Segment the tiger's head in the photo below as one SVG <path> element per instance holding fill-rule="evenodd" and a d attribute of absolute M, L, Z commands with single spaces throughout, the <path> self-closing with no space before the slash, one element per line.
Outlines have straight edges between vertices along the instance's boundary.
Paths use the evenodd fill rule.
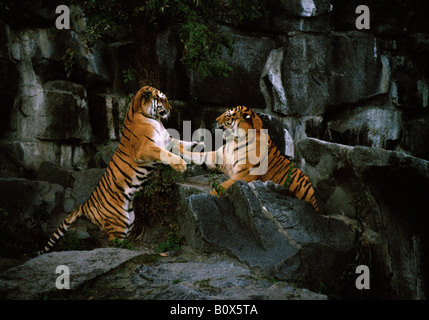
<path fill-rule="evenodd" d="M 244 106 L 238 106 L 225 112 L 216 119 L 218 128 L 224 129 L 229 132 L 234 136 L 239 136 L 239 129 L 243 129 L 246 133 L 248 129 L 263 129 L 263 125 L 261 120 L 257 114 L 249 108 Z"/>
<path fill-rule="evenodd" d="M 140 89 L 137 93 L 133 99 L 132 104 L 133 111 L 142 114 L 146 117 L 153 118 L 159 120 L 164 119 L 168 117 L 172 108 L 168 101 L 166 95 L 157 89 L 149 86 L 145 86 Z"/>

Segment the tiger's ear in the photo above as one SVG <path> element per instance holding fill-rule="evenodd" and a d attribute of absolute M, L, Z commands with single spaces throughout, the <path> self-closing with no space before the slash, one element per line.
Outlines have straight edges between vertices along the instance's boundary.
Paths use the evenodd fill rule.
<path fill-rule="evenodd" d="M 263 129 L 263 125 L 262 121 L 258 115 L 253 111 L 252 112 L 252 125 L 254 129 Z"/>
<path fill-rule="evenodd" d="M 136 94 L 136 96 L 132 99 L 131 103 L 131 107 L 133 111 L 133 113 L 136 112 L 138 112 L 141 107 L 142 99 L 142 95 Z"/>
<path fill-rule="evenodd" d="M 144 99 L 147 100 L 151 99 L 152 95 L 152 92 L 148 90 L 144 92 Z"/>

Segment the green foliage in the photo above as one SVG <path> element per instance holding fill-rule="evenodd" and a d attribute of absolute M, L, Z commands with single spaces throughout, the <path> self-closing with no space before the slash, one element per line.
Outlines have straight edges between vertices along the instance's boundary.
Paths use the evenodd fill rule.
<path fill-rule="evenodd" d="M 150 25 L 155 32 L 169 26 L 175 26 L 179 39 L 183 46 L 181 61 L 190 69 L 199 72 L 203 78 L 214 75 L 227 76 L 232 69 L 222 58 L 223 53 L 232 54 L 232 38 L 216 29 L 213 22 L 220 17 L 234 24 L 239 24 L 259 18 L 266 14 L 266 0 L 147 0 L 143 1 L 129 0 L 75 0 L 82 6 L 86 19 L 87 42 L 89 47 L 97 40 L 116 33 L 124 29 L 133 32 L 139 32 L 135 29 Z"/>
<path fill-rule="evenodd" d="M 70 47 L 66 49 L 66 52 L 61 59 L 62 60 L 64 65 L 64 69 L 66 73 L 67 78 L 69 78 L 71 75 L 73 70 L 73 66 L 76 62 L 75 51 L 71 48 Z"/>
<path fill-rule="evenodd" d="M 121 240 L 117 238 L 116 238 L 112 240 L 110 244 L 114 247 L 117 248 L 127 249 L 131 250 L 133 249 L 132 242 L 126 239 L 123 239 Z"/>
<path fill-rule="evenodd" d="M 291 161 L 288 171 L 285 181 L 283 185 L 284 187 L 289 188 L 289 187 L 292 182 L 292 174 L 294 169 L 296 168 L 294 163 L 295 162 Z"/>
<path fill-rule="evenodd" d="M 58 251 L 66 251 L 77 250 L 81 250 L 85 249 L 85 244 L 84 240 L 80 239 L 78 233 L 74 230 L 69 230 L 64 236 L 62 240 L 58 243 L 57 248 Z"/>
<path fill-rule="evenodd" d="M 134 69 L 126 69 L 128 70 L 123 70 L 122 73 L 124 84 L 131 82 L 136 80 L 138 75 L 136 70 Z"/>
<path fill-rule="evenodd" d="M 209 277 L 208 279 L 206 279 L 200 280 L 195 282 L 194 285 L 200 287 L 198 288 L 206 289 L 210 289 L 214 287 L 210 284 L 211 280 Z"/>
<path fill-rule="evenodd" d="M 0 217 L 4 218 L 5 219 L 7 218 L 9 214 L 7 210 L 3 208 L 0 208 Z"/>
<path fill-rule="evenodd" d="M 213 190 L 214 190 L 221 196 L 223 196 L 225 192 L 225 188 L 220 184 L 224 181 L 219 174 L 214 173 L 210 173 L 209 176 L 209 182 L 212 189 Z"/>
<path fill-rule="evenodd" d="M 163 253 L 161 252 L 176 250 L 180 249 L 180 244 L 182 236 L 178 227 L 175 223 L 170 226 L 170 230 L 168 233 L 166 242 L 164 242 L 160 243 L 156 249 L 156 252 Z"/>
<path fill-rule="evenodd" d="M 77 0 L 78 4 L 80 4 L 86 18 L 86 44 L 89 49 L 94 43 L 94 42 L 102 38 L 106 35 L 112 35 L 117 33 L 125 28 L 131 31 L 130 14 L 128 6 L 124 6 L 124 3 L 130 3 L 135 1 L 100 0 Z"/>
<path fill-rule="evenodd" d="M 158 193 L 168 193 L 172 192 L 175 184 L 180 178 L 182 175 L 169 166 L 160 166 L 160 175 L 159 179 L 152 179 L 146 183 L 144 185 L 140 191 L 136 193 L 136 197 L 140 197 L 142 196 L 146 198 L 150 197 Z"/>

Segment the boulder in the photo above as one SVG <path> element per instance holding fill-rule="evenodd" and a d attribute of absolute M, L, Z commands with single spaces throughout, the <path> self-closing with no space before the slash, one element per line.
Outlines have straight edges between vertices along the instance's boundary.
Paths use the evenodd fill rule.
<path fill-rule="evenodd" d="M 329 55 L 329 41 L 327 35 L 311 35 L 303 33 L 291 33 L 286 44 L 282 66 L 282 79 L 288 100 L 289 100 L 286 106 L 277 111 L 285 115 L 297 115 L 301 116 L 312 115 L 319 115 L 323 113 L 329 101 L 330 97 L 327 74 L 325 73 Z"/>
<path fill-rule="evenodd" d="M 361 100 L 366 99 L 379 94 L 385 94 L 389 92 L 391 72 L 389 59 L 385 56 L 381 55 L 379 46 L 374 35 L 369 34 L 356 31 L 345 32 L 347 33 L 337 32 L 331 33 L 331 49 L 329 65 L 330 73 L 329 82 L 330 104 L 334 105 L 338 105 L 342 103 L 355 103 Z"/>
<path fill-rule="evenodd" d="M 31 180 L 19 178 L 0 178 L 0 214 L 2 218 L 0 224 L 3 253 L 8 256 L 18 255 L 22 253 L 29 253 L 39 250 L 38 246 L 45 241 L 54 232 L 65 217 L 65 213 L 71 212 L 79 205 L 87 200 L 97 185 L 105 169 L 92 169 L 76 171 L 71 168 L 58 167 L 51 163 L 43 163 L 37 176 L 38 180 Z"/>
<path fill-rule="evenodd" d="M 217 104 L 233 107 L 239 105 L 244 105 L 255 108 L 260 107 L 264 107 L 264 100 L 259 88 L 259 77 L 269 54 L 274 47 L 275 43 L 272 39 L 265 37 L 244 36 L 227 29 L 222 31 L 232 37 L 233 43 L 233 52 L 231 57 L 226 52 L 222 54 L 222 58 L 228 63 L 232 70 L 226 78 L 222 76 L 212 76 L 204 79 L 196 72 L 192 71 L 190 81 L 190 90 L 195 99 L 202 103 Z"/>
<path fill-rule="evenodd" d="M 110 248 L 102 248 L 89 251 L 75 251 L 53 252 L 40 256 L 0 273 L 0 298 L 5 299 L 67 299 L 124 300 L 135 299 L 155 300 L 184 300 L 207 299 L 214 300 L 237 299 L 241 300 L 256 299 L 297 300 L 327 300 L 326 295 L 316 293 L 289 283 L 255 275 L 245 266 L 229 258 L 220 255 L 200 256 L 191 255 L 183 252 L 174 257 L 161 258 L 159 255 L 149 254 L 145 251 Z M 69 289 L 57 289 L 56 284 L 57 278 L 65 274 L 63 269 L 56 271 L 59 266 L 69 268 Z"/>
<path fill-rule="evenodd" d="M 15 28 L 11 27 L 8 34 L 9 50 L 10 56 L 13 60 L 26 65 L 26 68 L 22 69 L 23 73 L 35 74 L 41 83 L 56 80 L 67 80 L 84 85 L 100 86 L 111 84 L 113 77 L 111 68 L 106 67 L 113 62 L 112 53 L 109 48 L 101 43 L 96 43 L 91 51 L 85 47 L 83 39 L 84 35 L 80 34 L 73 30 L 65 32 L 53 28 Z M 51 26 L 55 26 L 53 22 Z"/>
<path fill-rule="evenodd" d="M 326 140 L 352 146 L 359 145 L 378 148 L 391 149 L 395 148 L 401 141 L 404 128 L 403 121 L 403 113 L 400 109 L 393 107 L 387 107 L 369 106 L 365 107 L 350 108 L 345 110 L 341 110 L 337 112 L 332 120 L 327 123 L 327 135 Z"/>
<path fill-rule="evenodd" d="M 52 163 L 48 162 L 43 162 L 40 167 L 37 176 L 37 180 L 42 181 L 48 181 L 48 182 L 62 185 L 65 188 L 72 187 L 74 180 L 72 176 L 72 169 L 68 168 L 59 167 Z"/>
<path fill-rule="evenodd" d="M 123 122 L 124 122 L 125 116 L 129 108 L 129 104 L 132 98 L 129 96 L 106 94 L 101 94 L 97 92 L 89 92 L 88 97 L 89 118 L 89 122 L 91 126 L 93 136 L 101 141 L 110 140 L 108 141 L 119 140 L 121 135 Z"/>
<path fill-rule="evenodd" d="M 245 300 L 249 299 L 312 300 L 323 300 L 328 298 L 324 295 L 315 293 L 305 289 L 298 288 L 287 283 L 276 281 L 275 286 L 272 280 L 255 275 L 246 267 L 236 262 L 221 258 L 216 255 L 212 255 L 206 261 L 194 261 L 162 263 L 151 265 L 139 265 L 136 270 L 138 277 L 134 277 L 132 283 L 140 288 L 145 299 L 182 300 L 197 299 L 201 300 L 236 299 Z"/>
<path fill-rule="evenodd" d="M 329 93 L 328 78 L 326 71 L 329 46 L 328 36 L 324 35 L 316 35 L 291 32 L 282 48 L 277 48 L 270 53 L 267 60 L 261 75 L 260 84 L 261 90 L 264 95 L 266 105 L 276 112 L 288 116 L 295 115 L 302 116 L 322 114 L 329 102 L 330 97 Z"/>
<path fill-rule="evenodd" d="M 56 2 L 48 1 L 45 0 L 37 2 L 26 0 L 18 2 L 10 2 L 2 4 L 2 11 L 0 14 L 1 19 L 12 26 L 22 28 L 22 27 L 35 28 L 47 28 L 55 24 L 56 15 L 55 10 L 57 5 Z"/>
<path fill-rule="evenodd" d="M 66 81 L 52 81 L 44 84 L 44 108 L 33 114 L 36 123 L 41 123 L 35 137 L 41 140 L 70 140 L 84 142 L 88 142 L 91 137 L 91 128 L 89 120 L 86 90 L 83 86 Z M 29 114 L 34 113 L 29 110 Z"/>
<path fill-rule="evenodd" d="M 381 35 L 385 37 L 407 35 L 414 32 L 421 33 L 428 33 L 429 27 L 424 23 L 428 7 L 428 3 L 423 1 L 384 0 L 376 1 L 369 1 L 363 2 L 359 0 L 330 0 L 333 6 L 332 21 L 332 27 L 336 30 L 356 30 L 355 22 L 358 15 L 355 12 L 357 6 L 364 4 L 368 5 L 370 9 L 370 17 L 371 19 L 370 30 L 378 35 Z"/>
<path fill-rule="evenodd" d="M 16 66 L 10 59 L 2 57 L 1 47 L 0 50 L 0 99 L 2 102 L 0 109 L 2 116 L 0 120 L 0 137 L 3 137 L 10 129 L 10 119 L 11 111 L 13 108 L 15 98 L 18 91 L 18 86 L 19 76 L 18 71 Z M 0 31 L 1 33 L 1 24 L 0 26 Z M 0 40 L 2 36 L 0 33 L 0 38 Z"/>
<path fill-rule="evenodd" d="M 125 262 L 137 256 L 143 254 L 141 252 L 115 248 L 102 248 L 89 251 L 73 251 L 55 252 L 42 255 L 32 259 L 19 266 L 9 269 L 0 275 L 0 296 L 4 299 L 42 299 L 48 295 L 58 293 L 59 289 L 56 286 L 57 279 L 64 271 L 57 272 L 57 267 L 62 266 L 67 266 L 70 273 L 70 289 L 72 290 L 85 283 L 119 266 Z"/>
<path fill-rule="evenodd" d="M 429 113 L 422 117 L 413 117 L 405 121 L 404 126 L 403 139 L 401 143 L 401 148 L 409 153 L 413 156 L 429 160 L 429 149 L 426 142 L 429 141 Z"/>
<path fill-rule="evenodd" d="M 352 147 L 309 138 L 297 142 L 297 146 L 305 161 L 304 171 L 311 179 L 320 200 L 333 217 L 355 221 L 366 243 L 370 243 L 371 265 L 375 281 L 372 288 L 381 296 L 414 299 L 420 299 L 426 296 L 428 291 L 428 278 L 429 254 L 428 250 L 429 238 L 426 231 L 429 226 L 426 217 L 426 209 L 429 204 L 427 194 L 429 187 L 429 161 L 413 157 L 404 153 L 360 146 Z"/>
<path fill-rule="evenodd" d="M 239 181 L 227 190 L 226 196 L 220 199 L 205 193 L 189 195 L 182 200 L 179 220 L 181 225 L 181 230 L 188 244 L 202 251 L 221 251 L 229 254 L 265 276 L 290 281 L 299 281 L 307 284 L 314 288 L 340 278 L 349 263 L 353 252 L 355 235 L 344 222 L 335 219 L 328 223 L 328 218 L 315 213 L 309 204 L 301 200 L 291 197 L 287 190 L 270 182 L 255 181 L 248 184 Z"/>
<path fill-rule="evenodd" d="M 331 1 L 327 0 L 294 0 L 290 1 L 280 0 L 275 0 L 270 3 L 271 9 L 278 11 L 285 11 L 292 15 L 303 17 L 310 17 L 327 14 L 332 10 Z"/>
<path fill-rule="evenodd" d="M 261 119 L 263 123 L 263 127 L 267 129 L 272 140 L 281 153 L 291 158 L 295 157 L 294 148 L 294 143 L 292 138 L 285 126 L 279 119 L 269 114 L 260 113 L 258 114 Z"/>
<path fill-rule="evenodd" d="M 70 212 L 74 210 L 79 205 L 83 203 L 87 200 L 94 190 L 98 184 L 101 178 L 105 171 L 105 169 L 100 169 L 95 168 L 79 171 L 75 171 L 71 173 L 72 178 L 73 182 L 72 188 L 66 190 L 66 195 L 64 203 L 64 208 L 65 212 Z"/>
<path fill-rule="evenodd" d="M 50 162 L 56 165 L 67 167 L 74 167 L 87 168 L 93 153 L 92 148 L 86 145 L 75 145 L 67 143 L 63 144 L 57 141 L 13 141 L 2 143 L 2 148 L 8 156 L 8 158 L 13 160 L 14 165 L 18 167 L 17 171 L 21 172 L 20 174 L 11 173 L 12 176 L 27 176 L 37 176 L 37 172 L 43 162 Z M 22 175 L 22 171 L 27 173 L 26 175 Z M 9 162 L 7 166 L 12 165 Z"/>
<path fill-rule="evenodd" d="M 20 97 L 15 102 L 14 108 L 11 111 L 12 135 L 15 140 L 32 141 L 42 140 L 59 141 L 73 141 L 88 142 L 91 136 L 91 128 L 89 123 L 87 99 L 86 89 L 82 86 L 68 81 L 61 80 L 48 82 L 42 85 L 34 74 L 21 75 L 25 84 L 22 84 Z M 19 69 L 24 68 L 23 64 L 18 64 Z"/>
<path fill-rule="evenodd" d="M 60 185 L 42 181 L 35 181 L 17 178 L 0 178 L 0 203 L 1 213 L 0 228 L 2 252 L 4 255 L 15 256 L 24 253 L 30 253 L 37 250 L 37 242 L 41 241 L 47 229 L 47 221 L 61 211 L 64 194 L 64 188 Z"/>
<path fill-rule="evenodd" d="M 165 93 L 169 98 L 169 100 L 174 99 L 185 101 L 189 101 L 190 99 L 188 88 L 189 82 L 189 78 L 184 64 L 180 62 L 180 46 L 177 33 L 173 28 L 169 28 L 164 32 L 159 34 L 157 37 L 156 43 L 158 59 L 160 83 L 162 88 L 161 91 Z"/>

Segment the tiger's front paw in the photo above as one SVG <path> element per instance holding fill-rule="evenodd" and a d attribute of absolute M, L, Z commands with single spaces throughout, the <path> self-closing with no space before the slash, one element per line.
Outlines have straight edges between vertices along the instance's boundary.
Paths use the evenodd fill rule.
<path fill-rule="evenodd" d="M 217 198 L 221 198 L 223 195 L 222 191 L 220 195 L 216 190 L 212 190 L 211 192 L 210 190 L 210 194 L 219 197 Z"/>
<path fill-rule="evenodd" d="M 191 144 L 191 148 L 192 152 L 197 146 L 198 148 L 199 146 L 198 151 L 202 151 L 205 147 L 205 146 L 204 142 L 194 141 L 193 140 Z"/>
<path fill-rule="evenodd" d="M 187 167 L 187 165 L 185 161 L 179 157 L 180 161 L 179 161 L 176 163 L 172 163 L 170 164 L 173 169 L 178 172 L 182 173 L 186 171 Z"/>

